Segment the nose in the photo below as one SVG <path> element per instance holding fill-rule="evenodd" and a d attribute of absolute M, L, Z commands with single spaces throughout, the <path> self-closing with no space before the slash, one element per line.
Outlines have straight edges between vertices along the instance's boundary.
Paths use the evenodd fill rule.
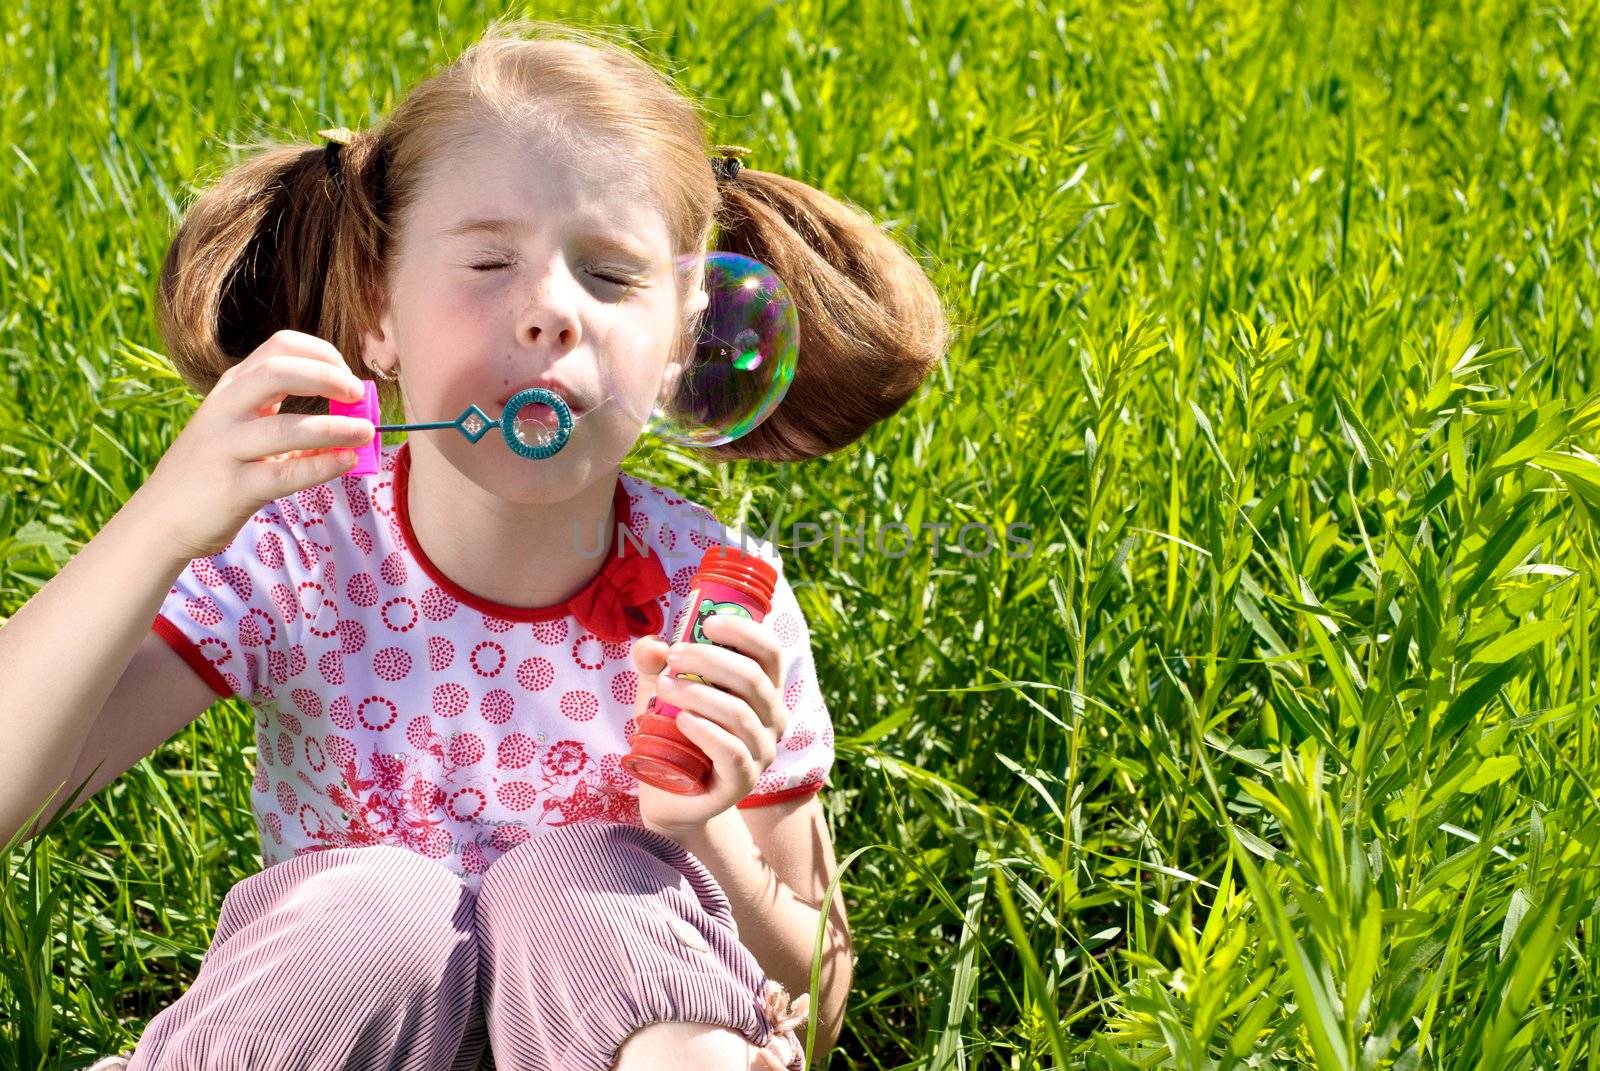
<path fill-rule="evenodd" d="M 535 279 L 526 304 L 519 314 L 517 329 L 519 343 L 551 350 L 550 357 L 556 357 L 576 347 L 581 339 L 581 330 L 576 312 L 577 296 L 581 290 L 581 284 L 567 267 L 563 258 L 556 257 L 551 259 L 546 270 Z"/>

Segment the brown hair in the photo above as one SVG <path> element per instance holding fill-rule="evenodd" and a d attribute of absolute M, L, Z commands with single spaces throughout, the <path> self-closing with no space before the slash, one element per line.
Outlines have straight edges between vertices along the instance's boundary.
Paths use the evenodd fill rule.
<path fill-rule="evenodd" d="M 704 453 L 716 459 L 807 460 L 841 449 L 905 405 L 945 353 L 950 329 L 938 292 L 916 260 L 864 213 L 798 180 L 750 167 L 719 184 L 708 161 L 711 150 L 701 112 L 661 73 L 634 52 L 594 31 L 541 20 L 496 21 L 452 63 L 415 87 L 386 120 L 339 146 L 337 167 L 326 167 L 325 147 L 266 143 L 206 189 L 186 212 L 161 267 L 156 310 L 158 327 L 179 374 L 203 396 L 230 367 L 282 328 L 326 338 L 344 354 L 355 375 L 372 378 L 361 362 L 361 333 L 381 314 L 398 221 L 418 196 L 424 164 L 450 154 L 454 140 L 486 120 L 514 130 L 537 127 L 577 150 L 601 143 L 610 166 L 642 176 L 659 206 L 677 255 L 711 249 L 750 256 L 770 266 L 791 290 L 800 326 L 800 349 L 792 382 L 778 408 L 749 434 Z M 326 412 L 325 399 L 289 397 L 280 412 Z"/>

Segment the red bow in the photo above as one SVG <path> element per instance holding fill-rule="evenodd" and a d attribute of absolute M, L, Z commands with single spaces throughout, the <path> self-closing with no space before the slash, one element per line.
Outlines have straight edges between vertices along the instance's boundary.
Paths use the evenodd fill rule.
<path fill-rule="evenodd" d="M 569 601 L 569 609 L 596 637 L 607 642 L 625 642 L 629 636 L 641 636 L 659 632 L 663 623 L 663 612 L 656 599 L 670 589 L 670 582 L 657 555 L 642 552 L 630 541 L 622 539 L 622 555 L 609 557 L 602 571 L 589 586 Z"/>

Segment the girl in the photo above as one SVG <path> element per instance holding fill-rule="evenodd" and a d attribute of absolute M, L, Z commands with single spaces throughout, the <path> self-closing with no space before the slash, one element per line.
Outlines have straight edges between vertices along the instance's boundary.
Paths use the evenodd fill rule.
<path fill-rule="evenodd" d="M 904 405 L 943 354 L 948 329 L 936 292 L 914 260 L 866 218 L 810 186 L 764 171 L 711 166 L 699 112 L 648 62 L 596 35 L 523 19 L 497 24 L 447 68 L 417 86 L 383 124 L 324 146 L 268 148 L 229 172 L 188 210 L 161 270 L 157 322 L 179 372 L 206 399 L 125 510 L 5 629 L 0 677 L 33 680 L 68 639 L 91 598 L 98 619 L 150 623 L 151 591 L 160 606 L 143 646 L 132 623 L 91 651 L 117 683 L 71 694 L 9 740 L 11 767 L 98 789 L 218 698 L 240 697 L 256 712 L 255 804 L 265 869 L 231 888 L 194 984 L 148 1024 L 127 1068 L 458 1068 L 803 1067 L 804 998 L 819 915 L 830 915 L 818 1021 L 819 1049 L 836 1038 L 850 981 L 849 933 L 840 901 L 820 903 L 836 862 L 816 795 L 833 763 L 833 726 L 816 682 L 807 625 L 770 543 L 755 549 L 780 571 L 771 613 L 761 622 L 713 618 L 715 644 L 667 645 L 703 548 L 743 540 L 700 506 L 611 463 L 643 430 L 603 398 L 603 347 L 621 332 L 671 339 L 704 300 L 672 270 L 677 255 L 717 248 L 767 263 L 792 289 L 802 345 L 789 393 L 766 422 L 711 457 L 804 461 L 844 447 Z M 327 398 L 358 399 L 365 374 L 415 422 L 439 420 L 537 381 L 593 415 L 555 457 L 531 463 L 496 445 L 435 431 L 384 449 L 377 476 L 344 475 L 372 424 L 326 414 Z M 659 690 L 716 767 L 707 793 L 682 797 L 636 781 L 619 766 L 644 703 Z M 44 796 L 37 779 L 3 802 L 6 821 Z"/>

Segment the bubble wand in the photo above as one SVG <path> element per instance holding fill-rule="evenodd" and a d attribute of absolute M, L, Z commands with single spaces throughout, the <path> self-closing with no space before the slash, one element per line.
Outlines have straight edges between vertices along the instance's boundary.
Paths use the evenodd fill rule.
<path fill-rule="evenodd" d="M 535 460 L 547 458 L 560 451 L 569 439 L 574 423 L 570 407 L 559 395 L 545 388 L 528 388 L 513 395 L 506 404 L 499 420 L 493 420 L 476 404 L 470 405 L 456 420 L 407 424 L 379 424 L 380 411 L 376 382 L 363 379 L 364 393 L 361 400 L 352 403 L 329 399 L 330 414 L 353 416 L 368 420 L 374 425 L 374 439 L 357 448 L 358 462 L 346 475 L 375 475 L 378 471 L 382 432 L 454 429 L 474 445 L 497 424 L 508 447 L 521 456 Z M 521 410 L 529 405 L 544 405 L 556 415 L 556 430 L 539 442 L 529 443 L 518 428 Z"/>
<path fill-rule="evenodd" d="M 700 268 L 706 301 L 688 330 L 695 343 L 683 364 L 670 363 L 657 384 L 636 380 L 652 362 L 619 357 L 617 346 L 607 347 L 599 369 L 607 391 L 603 402 L 579 415 L 586 416 L 613 400 L 645 425 L 644 432 L 676 444 L 700 448 L 722 445 L 748 433 L 776 409 L 792 381 L 798 346 L 798 320 L 788 288 L 764 263 L 739 254 L 717 252 L 679 256 L 676 266 L 681 276 Z M 363 398 L 353 403 L 330 398 L 329 413 L 363 418 L 374 424 L 374 439 L 357 448 L 358 462 L 346 475 L 360 476 L 378 474 L 383 431 L 455 430 L 475 445 L 497 424 L 507 447 L 520 456 L 534 461 L 550 458 L 567 446 L 577 419 L 566 400 L 550 389 L 530 386 L 508 398 L 497 421 L 476 404 L 469 405 L 455 420 L 381 425 L 376 382 L 363 380 Z M 531 405 L 548 408 L 554 421 L 522 420 Z M 660 340 L 640 334 L 630 344 L 641 351 L 659 344 Z"/>

